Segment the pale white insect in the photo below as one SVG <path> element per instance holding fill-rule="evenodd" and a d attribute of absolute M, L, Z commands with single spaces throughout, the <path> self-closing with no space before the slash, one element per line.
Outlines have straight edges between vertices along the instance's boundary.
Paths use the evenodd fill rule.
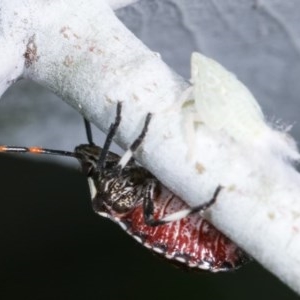
<path fill-rule="evenodd" d="M 212 59 L 206 57 L 200 53 L 194 52 L 191 58 L 191 80 L 192 86 L 183 93 L 181 103 L 192 100 L 194 101 L 195 114 L 189 114 L 187 122 L 187 136 L 191 143 L 193 139 L 194 122 L 199 122 L 204 123 L 209 129 L 226 134 L 236 142 L 247 146 L 252 145 L 259 145 L 268 150 L 273 150 L 283 156 L 295 160 L 300 158 L 295 142 L 286 132 L 280 132 L 270 127 L 266 122 L 261 109 L 254 97 L 245 85 L 237 79 L 235 75 L 228 71 L 218 63 Z"/>

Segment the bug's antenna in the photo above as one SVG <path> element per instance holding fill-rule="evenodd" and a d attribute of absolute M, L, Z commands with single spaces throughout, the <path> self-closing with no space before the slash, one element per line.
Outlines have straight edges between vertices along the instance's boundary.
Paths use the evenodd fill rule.
<path fill-rule="evenodd" d="M 97 164 L 99 170 L 102 170 L 104 166 L 105 162 L 105 159 L 107 154 L 113 138 L 120 123 L 121 119 L 121 115 L 122 103 L 118 101 L 117 105 L 115 121 L 110 126 L 106 139 Z"/>
<path fill-rule="evenodd" d="M 86 132 L 88 143 L 91 145 L 95 145 L 93 141 L 92 131 L 91 127 L 91 123 L 87 120 L 84 117 L 84 121 Z"/>
<path fill-rule="evenodd" d="M 23 153 L 42 154 L 46 154 L 71 157 L 77 157 L 76 154 L 76 153 L 68 151 L 59 150 L 40 148 L 42 147 L 26 147 L 6 146 L 2 146 L 4 145 L 0 146 L 0 152 L 13 153 Z"/>

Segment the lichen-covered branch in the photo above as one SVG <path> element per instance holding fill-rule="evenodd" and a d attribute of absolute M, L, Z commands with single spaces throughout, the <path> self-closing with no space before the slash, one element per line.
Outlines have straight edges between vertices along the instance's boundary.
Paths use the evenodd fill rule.
<path fill-rule="evenodd" d="M 174 104 L 187 86 L 186 82 L 176 74 L 163 62 L 158 54 L 151 51 L 128 30 L 115 16 L 110 6 L 104 0 L 90 0 L 87 5 L 84 1 L 74 0 L 70 6 L 66 1 L 10 0 L 3 0 L 1 4 L 0 43 L 1 53 L 6 53 L 6 59 L 1 55 L 0 90 L 2 94 L 13 81 L 22 76 L 33 80 L 49 88 L 102 130 L 106 131 L 113 120 L 117 101 L 123 101 L 122 121 L 116 138 L 118 143 L 125 148 L 132 142 L 139 132 L 147 113 L 152 111 L 153 115 L 145 141 L 136 154 L 136 158 L 174 192 L 183 198 L 189 205 L 193 206 L 210 199 L 216 187 L 220 184 L 224 187 L 218 198 L 217 202 L 206 215 L 214 224 L 296 291 L 300 294 L 300 262 L 298 257 L 300 252 L 300 177 L 290 164 L 275 153 L 263 155 L 250 146 L 245 147 L 222 134 L 210 131 L 204 124 L 195 124 L 194 158 L 188 158 L 189 146 L 185 134 L 185 121 L 192 108 L 188 104 L 182 109 L 173 109 Z"/>
<path fill-rule="evenodd" d="M 111 8 L 115 10 L 129 5 L 139 1 L 140 0 L 107 0 L 107 2 L 110 6 Z"/>

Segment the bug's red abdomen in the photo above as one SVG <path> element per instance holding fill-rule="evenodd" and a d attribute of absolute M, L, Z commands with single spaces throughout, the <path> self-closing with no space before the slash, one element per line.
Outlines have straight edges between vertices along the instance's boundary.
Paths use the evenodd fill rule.
<path fill-rule="evenodd" d="M 238 267 L 248 260 L 248 256 L 236 245 L 207 221 L 202 218 L 198 213 L 196 213 L 180 220 L 154 227 L 146 225 L 144 220 L 142 203 L 134 208 L 130 214 L 123 218 L 127 225 L 127 231 L 147 247 L 165 256 L 170 259 L 173 259 L 186 264 L 191 267 L 195 267 L 212 271 L 224 271 Z M 166 188 L 162 187 L 160 192 L 156 196 L 154 202 L 154 218 L 157 219 L 188 207 L 181 199 L 172 194 Z"/>

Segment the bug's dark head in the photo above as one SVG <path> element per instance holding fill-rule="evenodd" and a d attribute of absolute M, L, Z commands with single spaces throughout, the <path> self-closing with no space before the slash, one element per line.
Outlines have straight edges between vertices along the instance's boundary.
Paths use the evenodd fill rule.
<path fill-rule="evenodd" d="M 107 167 L 107 169 L 117 164 L 120 158 L 117 154 L 107 151 L 104 156 L 102 162 L 100 162 L 100 158 L 101 154 L 104 154 L 102 148 L 93 144 L 81 144 L 75 148 L 74 152 L 76 157 L 79 161 L 81 165 L 83 173 L 89 177 L 94 175 L 96 171 L 101 172 Z"/>
<path fill-rule="evenodd" d="M 102 150 L 99 146 L 88 144 L 82 144 L 78 146 L 76 146 L 74 151 L 77 159 L 78 159 L 81 165 L 83 173 L 87 176 L 92 176 L 93 172 L 96 170 L 98 161 Z"/>

